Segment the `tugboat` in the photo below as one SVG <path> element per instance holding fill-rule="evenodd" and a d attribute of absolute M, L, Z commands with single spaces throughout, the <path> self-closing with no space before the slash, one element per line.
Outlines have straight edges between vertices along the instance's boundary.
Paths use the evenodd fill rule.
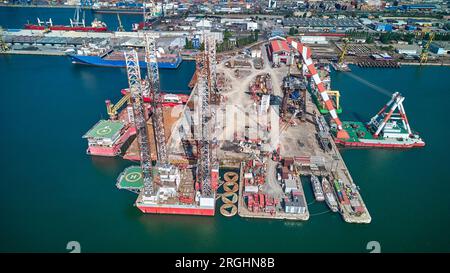
<path fill-rule="evenodd" d="M 325 199 L 326 203 L 333 213 L 334 212 L 338 212 L 338 204 L 336 200 L 334 193 L 333 195 L 333 190 L 330 183 L 329 182 L 324 176 L 322 179 L 322 185 L 323 191 L 325 194 Z"/>
<path fill-rule="evenodd" d="M 319 180 L 315 175 L 311 175 L 311 181 L 314 194 L 316 201 L 318 201 L 320 202 L 325 200 L 324 193 L 322 189 L 321 184 Z"/>

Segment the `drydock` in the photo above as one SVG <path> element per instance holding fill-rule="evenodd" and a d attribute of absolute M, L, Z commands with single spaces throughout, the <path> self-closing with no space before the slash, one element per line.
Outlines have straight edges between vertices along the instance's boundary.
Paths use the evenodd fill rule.
<path fill-rule="evenodd" d="M 139 57 L 135 51 L 125 52 L 129 88 L 122 90 L 123 98 L 114 105 L 107 101 L 107 108 L 110 120 L 102 120 L 87 133 L 89 151 L 98 151 L 91 146 L 105 146 L 108 152 L 96 154 L 107 156 L 120 154 L 125 159 L 139 161 L 140 165 L 130 166 L 121 173 L 116 182 L 118 188 L 137 193 L 135 206 L 145 213 L 214 216 L 219 203 L 221 215 L 228 217 L 237 215 L 241 217 L 311 221 L 315 216 L 327 213 L 340 213 L 346 223 L 371 223 L 371 216 L 336 145 L 351 147 L 391 147 L 394 142 L 406 144 L 412 141 L 415 145 L 403 145 L 402 148 L 424 146 L 423 142 L 417 134 L 412 133 L 402 103 L 404 98 L 397 92 L 383 109 L 366 124 L 339 120 L 338 114 L 343 110 L 339 104 L 340 92 L 330 90 L 329 65 L 313 62 L 309 48 L 292 39 L 283 40 L 291 50 L 282 66 L 270 65 L 270 51 L 263 44 L 252 49 L 262 52 L 256 59 L 232 54 L 216 55 L 214 38 L 206 36 L 205 50 L 196 56 L 197 67 L 190 84 L 193 89 L 189 97 L 167 102 L 167 95 L 160 92 L 154 35 L 144 34 L 147 78 L 143 79 L 140 74 Z M 311 213 L 308 206 L 316 202 L 325 202 L 330 210 L 322 213 Z M 315 193 L 312 199 L 305 193 L 307 186 Z M 102 133 L 107 136 L 107 140 L 97 137 Z M 219 167 L 225 173 L 219 178 Z M 397 108 L 400 114 L 393 113 Z"/>

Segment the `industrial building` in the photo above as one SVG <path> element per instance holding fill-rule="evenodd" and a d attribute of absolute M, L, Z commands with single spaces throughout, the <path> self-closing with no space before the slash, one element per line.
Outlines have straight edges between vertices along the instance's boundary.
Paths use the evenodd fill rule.
<path fill-rule="evenodd" d="M 420 50 L 418 46 L 412 45 L 396 45 L 396 52 L 400 54 L 409 55 L 417 55 Z"/>
<path fill-rule="evenodd" d="M 222 18 L 220 21 L 221 24 L 225 26 L 234 26 L 232 25 L 242 26 L 241 28 L 245 30 L 252 30 L 250 31 L 257 30 L 258 28 L 258 23 L 253 21 L 249 18 Z"/>
<path fill-rule="evenodd" d="M 330 18 L 326 19 L 320 18 L 285 18 L 282 23 L 286 27 L 296 27 L 300 29 L 311 30 L 331 30 L 329 29 L 346 31 L 349 30 L 354 30 L 362 27 L 362 25 L 357 21 L 353 19 L 347 18 L 336 19 Z"/>
<path fill-rule="evenodd" d="M 372 28 L 376 31 L 387 32 L 389 32 L 393 30 L 393 26 L 390 24 L 383 23 L 379 23 L 377 24 L 372 24 L 371 27 Z"/>
<path fill-rule="evenodd" d="M 327 44 L 328 42 L 325 36 L 300 36 L 300 42 L 306 44 Z"/>
<path fill-rule="evenodd" d="M 450 44 L 449 42 L 445 42 L 438 41 L 431 43 L 431 44 L 429 48 L 430 52 L 434 53 L 435 54 L 442 55 L 449 54 L 450 50 Z"/>
<path fill-rule="evenodd" d="M 279 64 L 282 62 L 287 64 L 290 52 L 290 50 L 287 41 L 282 39 L 275 39 L 270 41 L 269 48 L 269 55 L 272 60 L 273 64 Z"/>

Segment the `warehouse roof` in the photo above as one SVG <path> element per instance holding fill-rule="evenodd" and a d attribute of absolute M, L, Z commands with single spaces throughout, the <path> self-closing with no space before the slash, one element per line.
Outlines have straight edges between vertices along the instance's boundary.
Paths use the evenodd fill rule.
<path fill-rule="evenodd" d="M 270 43 L 272 50 L 272 52 L 276 53 L 279 52 L 289 52 L 290 50 L 288 45 L 286 41 L 284 40 L 272 40 Z"/>
<path fill-rule="evenodd" d="M 348 18 L 336 19 L 330 18 L 326 19 L 322 18 L 286 18 L 284 19 L 283 20 L 283 25 L 286 26 L 310 27 L 359 27 L 360 23 L 355 20 Z"/>

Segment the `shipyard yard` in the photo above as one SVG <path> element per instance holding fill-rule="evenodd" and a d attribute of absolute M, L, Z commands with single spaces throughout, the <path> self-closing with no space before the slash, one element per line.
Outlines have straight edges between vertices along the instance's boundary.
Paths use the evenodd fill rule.
<path fill-rule="evenodd" d="M 312 187 L 317 201 L 324 201 L 322 185 L 317 177 L 322 178 L 322 184 L 331 182 L 332 187 L 327 194 L 327 204 L 334 213 L 339 211 L 346 223 L 371 223 L 371 216 L 334 142 L 329 128 L 318 107 L 319 91 L 312 87 L 330 84 L 329 71 L 322 64 L 317 75 L 305 73 L 301 58 L 289 57 L 290 64 L 274 65 L 272 51 L 276 43 L 287 43 L 276 40 L 251 48 L 254 58 L 239 54 L 218 54 L 207 51 L 197 56 L 197 69 L 191 81 L 194 90 L 184 102 L 177 95 L 169 102 L 166 95 L 160 97 L 161 105 L 144 103 L 157 100 L 145 87 L 133 86 L 135 78 L 141 77 L 127 64 L 130 89 L 141 93 L 144 100 L 134 102 L 133 91 L 116 104 L 106 103 L 112 120 L 119 119 L 123 126 L 116 129 L 117 137 L 110 133 L 104 138 L 98 133 L 93 135 L 92 131 L 100 132 L 104 130 L 102 123 L 98 124 L 85 135 L 89 143 L 88 154 L 100 156 L 115 156 L 123 150 L 123 159 L 141 161 L 141 169 L 150 167 L 151 161 L 157 161 L 145 182 L 145 171 L 138 180 L 127 168 L 118 178 L 116 186 L 139 194 L 136 204 L 144 213 L 215 215 L 216 200 L 222 199 L 220 213 L 229 218 L 237 214 L 242 217 L 308 221 L 310 217 L 304 187 Z M 218 171 L 222 167 L 239 168 L 239 173 L 232 173 L 233 179 L 227 176 L 224 181 L 219 179 Z M 142 120 L 142 130 L 129 131 L 135 122 L 133 116 Z M 134 51 L 124 54 L 137 54 L 128 63 L 138 65 L 140 56 Z M 206 82 L 206 88 L 214 83 L 216 91 L 202 94 Z M 141 187 L 130 187 L 130 176 L 140 182 Z M 143 37 L 147 44 L 145 54 L 150 54 L 148 45 L 151 33 Z M 127 148 L 121 148 L 135 133 L 136 137 Z M 126 103 L 127 106 L 117 115 L 111 115 Z M 199 62 L 206 62 L 207 68 L 203 73 Z M 153 81 L 159 82 L 159 75 L 155 73 Z M 292 98 L 292 92 L 297 92 L 300 97 Z M 217 59 L 217 64 L 212 63 L 207 58 Z M 205 108 L 205 98 L 212 104 Z M 320 76 L 324 77 L 325 83 L 315 82 L 320 81 Z M 215 192 L 222 186 L 224 193 Z M 302 178 L 311 181 L 303 184 Z M 113 146 L 109 151 L 105 144 Z M 198 116 L 202 122 L 194 121 Z M 307 85 L 314 89 L 307 91 Z M 206 190 L 210 194 L 204 196 Z M 158 121 L 158 114 L 162 119 Z"/>
<path fill-rule="evenodd" d="M 21 101 L 17 108 L 3 102 L 5 128 L 10 133 L 2 135 L 5 170 L 6 180 L 16 182 L 2 198 L 11 223 L 2 227 L 2 249 L 55 249 L 65 242 L 67 235 L 81 241 L 89 251 L 227 251 L 325 251 L 370 251 L 368 242 L 380 242 L 387 251 L 431 251 L 448 249 L 448 238 L 437 237 L 449 224 L 446 201 L 433 193 L 448 191 L 446 180 L 449 174 L 437 170 L 432 173 L 411 171 L 443 169 L 448 143 L 430 116 L 443 125 L 442 104 L 447 99 L 423 94 L 423 90 L 446 90 L 445 76 L 450 61 L 441 24 L 406 20 L 407 26 L 394 24 L 395 35 L 377 29 L 391 21 L 373 17 L 370 25 L 354 16 L 322 18 L 296 14 L 290 18 L 278 14 L 260 19 L 218 12 L 209 18 L 178 11 L 175 6 L 166 14 L 129 20 L 130 14 L 115 13 L 106 8 L 88 12 L 88 20 L 78 6 L 69 24 L 57 16 L 54 22 L 38 13 L 37 23 L 17 21 L 21 25 L 0 29 L 0 70 L 10 82 L 5 81 L 5 101 Z M 20 197 L 41 203 L 22 218 L 47 217 L 47 223 L 35 222 L 44 235 L 62 233 L 63 237 L 43 243 L 37 234 L 13 219 L 13 214 L 22 213 L 27 205 L 17 201 Z M 41 163 L 22 173 L 24 150 Z M 39 195 L 50 188 L 58 190 L 46 200 Z M 396 41 L 390 42 L 399 32 L 406 32 Z M 90 220 L 88 227 L 76 224 Z M 425 221 L 417 222 L 417 215 L 422 215 Z M 33 140 L 23 137 L 28 130 Z M 417 27 L 412 38 L 411 25 Z M 50 215 L 60 215 L 57 222 Z M 240 230 L 231 237 L 230 230 Z M 432 235 L 425 237 L 424 228 Z M 151 8 L 161 9 L 162 3 Z M 336 29 L 327 29 L 331 23 Z"/>

